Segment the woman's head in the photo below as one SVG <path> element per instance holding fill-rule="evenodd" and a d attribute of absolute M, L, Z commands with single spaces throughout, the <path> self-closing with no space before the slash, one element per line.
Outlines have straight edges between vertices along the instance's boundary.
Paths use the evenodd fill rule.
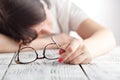
<path fill-rule="evenodd" d="M 12 38 L 17 41 L 23 40 L 25 42 L 23 43 L 28 43 L 37 37 L 38 33 L 37 35 L 36 29 L 35 31 L 32 27 L 37 24 L 39 24 L 45 21 L 46 19 L 46 13 L 43 5 L 40 0 L 0 0 L 0 33 L 4 34 Z M 43 0 L 47 3 L 50 3 L 46 0 Z M 49 8 L 49 5 L 48 6 Z"/>

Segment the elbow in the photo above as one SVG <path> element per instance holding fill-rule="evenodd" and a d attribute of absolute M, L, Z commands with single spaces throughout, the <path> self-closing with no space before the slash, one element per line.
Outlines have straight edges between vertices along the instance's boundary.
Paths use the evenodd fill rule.
<path fill-rule="evenodd" d="M 116 40 L 114 34 L 111 30 L 107 29 L 109 35 L 109 39 L 108 37 L 109 41 L 108 39 L 110 46 L 111 44 L 112 49 L 113 48 L 117 46 Z"/>

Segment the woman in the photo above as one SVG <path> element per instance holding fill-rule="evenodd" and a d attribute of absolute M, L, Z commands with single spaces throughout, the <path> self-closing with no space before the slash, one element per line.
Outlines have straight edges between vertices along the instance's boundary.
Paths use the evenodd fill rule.
<path fill-rule="evenodd" d="M 28 45 L 35 48 L 36 49 L 43 49 L 43 47 L 47 44 L 52 42 L 49 36 L 45 37 L 47 35 L 49 35 L 55 33 L 54 38 L 56 42 L 56 43 L 60 44 L 63 49 L 65 49 L 65 51 L 60 50 L 60 57 L 58 61 L 66 63 L 75 64 L 90 63 L 94 58 L 108 51 L 114 47 L 116 43 L 112 32 L 94 21 L 87 17 L 85 13 L 73 3 L 69 0 L 19 0 L 0 0 L 0 48 L 0 52 L 13 52 L 17 50 L 19 42 L 22 40 L 24 45 Z M 72 38 L 74 37 L 69 36 L 69 31 L 76 31 L 80 37 L 80 39 Z"/>

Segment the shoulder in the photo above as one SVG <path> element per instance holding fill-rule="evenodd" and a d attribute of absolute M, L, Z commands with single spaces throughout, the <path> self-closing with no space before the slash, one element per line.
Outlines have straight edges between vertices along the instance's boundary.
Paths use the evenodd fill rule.
<path fill-rule="evenodd" d="M 67 4 L 69 4 L 73 1 L 69 0 L 51 0 L 50 2 L 51 4 L 56 6 L 58 8 L 62 6 L 67 6 Z"/>

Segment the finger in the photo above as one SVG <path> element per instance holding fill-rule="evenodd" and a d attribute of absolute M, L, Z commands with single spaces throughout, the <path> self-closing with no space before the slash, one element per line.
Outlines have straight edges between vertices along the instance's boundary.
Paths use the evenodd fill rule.
<path fill-rule="evenodd" d="M 60 55 L 64 53 L 65 51 L 67 45 L 68 47 L 69 43 L 65 43 L 67 44 L 61 45 L 59 52 Z"/>
<path fill-rule="evenodd" d="M 67 44 L 62 45 L 59 51 L 59 55 L 61 55 L 65 53 L 66 52 L 65 49 L 67 45 L 68 47 L 69 43 L 65 43 Z M 63 62 L 63 58 L 60 57 L 58 60 L 58 62 L 61 62 L 59 63 Z"/>
<path fill-rule="evenodd" d="M 76 58 L 71 61 L 70 64 L 80 64 L 86 59 L 87 59 L 88 56 L 87 53 L 84 53 L 80 55 Z"/>
<path fill-rule="evenodd" d="M 70 56 L 66 61 L 66 63 L 68 63 L 80 55 L 86 52 L 87 52 L 85 47 L 86 46 L 83 45 L 79 46 L 75 53 Z"/>
<path fill-rule="evenodd" d="M 84 52 L 81 48 L 80 46 L 77 50 L 77 51 L 67 58 L 65 62 L 68 63 L 80 55 L 84 53 L 82 52 Z"/>
<path fill-rule="evenodd" d="M 67 46 L 66 51 L 64 54 L 62 54 L 60 58 L 64 59 L 63 60 L 63 63 L 66 59 L 67 61 L 67 58 L 73 54 L 77 49 L 79 47 L 80 43 L 77 39 L 72 39 L 69 45 Z"/>
<path fill-rule="evenodd" d="M 91 62 L 91 61 L 88 60 L 90 59 L 86 59 L 82 62 L 80 63 L 83 64 L 87 64 Z"/>
<path fill-rule="evenodd" d="M 64 53 L 66 51 L 64 49 L 60 49 L 59 52 L 60 55 Z"/>

